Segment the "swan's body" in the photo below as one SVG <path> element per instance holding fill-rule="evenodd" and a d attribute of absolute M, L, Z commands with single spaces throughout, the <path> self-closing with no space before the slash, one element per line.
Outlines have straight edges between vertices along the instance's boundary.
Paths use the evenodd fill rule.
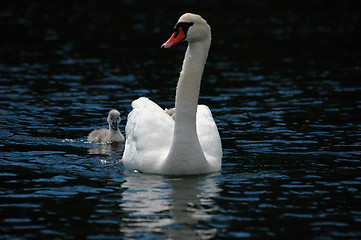
<path fill-rule="evenodd" d="M 188 47 L 185 56 L 176 92 L 175 110 L 163 110 L 158 105 L 146 98 L 140 98 L 132 102 L 133 111 L 128 115 L 126 130 L 126 139 L 123 162 L 126 168 L 140 171 L 144 173 L 152 173 L 166 175 L 189 175 L 209 173 L 220 171 L 222 154 L 221 140 L 215 123 L 208 107 L 204 105 L 197 105 L 198 101 L 201 78 L 208 54 L 211 38 L 209 25 L 198 15 L 186 13 L 180 18 L 175 28 L 174 35 L 161 47 L 168 48 L 182 40 L 188 41 Z"/>
<path fill-rule="evenodd" d="M 94 130 L 89 134 L 88 139 L 89 142 L 124 142 L 124 138 L 119 129 L 119 124 L 121 120 L 119 111 L 115 110 L 111 110 L 108 115 L 108 116 L 107 120 L 109 125 L 109 129 L 98 129 Z"/>

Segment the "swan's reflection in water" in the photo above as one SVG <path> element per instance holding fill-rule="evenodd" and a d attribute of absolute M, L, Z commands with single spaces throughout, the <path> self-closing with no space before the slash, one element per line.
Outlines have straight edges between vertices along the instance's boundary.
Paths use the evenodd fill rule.
<path fill-rule="evenodd" d="M 124 149 L 124 143 L 118 142 L 114 142 L 110 143 L 93 143 L 95 148 L 91 148 L 87 150 L 89 154 L 98 155 L 108 156 L 121 155 Z"/>
<path fill-rule="evenodd" d="M 142 235 L 150 232 L 174 239 L 197 239 L 212 238 L 216 233 L 216 229 L 196 226 L 201 221 L 205 221 L 215 217 L 218 210 L 217 205 L 213 202 L 212 198 L 218 195 L 219 189 L 216 183 L 219 174 L 203 176 L 181 177 L 166 177 L 133 173 L 128 176 L 125 183 L 121 186 L 126 190 L 122 193 L 123 199 L 120 206 L 125 213 L 122 223 L 121 230 L 126 235 L 133 236 Z"/>

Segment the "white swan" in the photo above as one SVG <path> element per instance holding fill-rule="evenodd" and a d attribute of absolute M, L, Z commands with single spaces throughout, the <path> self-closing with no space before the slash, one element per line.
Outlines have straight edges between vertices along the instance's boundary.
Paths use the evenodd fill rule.
<path fill-rule="evenodd" d="M 188 47 L 185 56 L 176 91 L 175 112 L 175 120 L 173 120 L 174 113 L 162 109 L 149 99 L 142 97 L 132 102 L 133 109 L 128 116 L 126 127 L 126 142 L 122 162 L 127 169 L 139 171 L 145 173 L 168 175 L 189 175 L 209 173 L 221 170 L 222 149 L 221 141 L 216 124 L 208 107 L 204 105 L 197 106 L 201 79 L 208 54 L 211 40 L 210 28 L 206 21 L 198 15 L 187 13 L 181 16 L 170 39 L 161 48 L 169 48 L 183 40 L 188 41 Z"/>
<path fill-rule="evenodd" d="M 121 120 L 119 111 L 115 110 L 111 110 L 107 118 L 107 121 L 109 125 L 109 129 L 98 129 L 94 130 L 89 134 L 88 139 L 89 142 L 124 142 L 124 138 L 119 129 L 119 124 Z"/>

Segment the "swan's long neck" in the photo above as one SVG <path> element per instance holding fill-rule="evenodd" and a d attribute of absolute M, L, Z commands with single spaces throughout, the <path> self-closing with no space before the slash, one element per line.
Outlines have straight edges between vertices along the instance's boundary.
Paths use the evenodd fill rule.
<path fill-rule="evenodd" d="M 208 52 L 210 45 L 210 35 L 209 38 L 203 41 L 194 43 L 189 43 L 185 56 L 182 69 L 180 75 L 176 92 L 176 100 L 175 105 L 176 109 L 175 120 L 175 125 L 172 145 L 163 166 L 164 169 L 172 169 L 172 172 L 177 172 L 182 175 L 182 169 L 192 168 L 195 172 L 206 168 L 207 161 L 201 147 L 196 130 L 196 115 L 201 79 L 208 54 Z"/>
<path fill-rule="evenodd" d="M 196 114 L 197 106 L 198 102 L 201 79 L 206 61 L 210 44 L 210 39 L 207 41 L 193 43 L 189 43 L 185 56 L 182 68 L 180 75 L 176 92 L 176 98 L 175 105 L 176 109 L 175 128 L 175 133 L 174 138 L 181 137 L 181 138 L 185 135 L 192 134 L 196 133 Z M 177 132 L 177 128 L 183 129 L 181 130 L 183 131 Z"/>

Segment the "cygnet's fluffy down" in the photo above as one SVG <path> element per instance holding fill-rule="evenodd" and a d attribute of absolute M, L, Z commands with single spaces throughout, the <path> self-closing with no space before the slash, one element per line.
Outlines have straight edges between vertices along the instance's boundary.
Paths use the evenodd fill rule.
<path fill-rule="evenodd" d="M 175 119 L 175 108 L 169 109 L 166 108 L 165 111 L 174 121 Z"/>
<path fill-rule="evenodd" d="M 89 142 L 124 142 L 124 138 L 119 129 L 119 124 L 121 120 L 119 111 L 115 110 L 111 110 L 108 116 L 107 121 L 109 125 L 109 129 L 98 129 L 94 130 L 89 134 L 88 139 Z"/>

